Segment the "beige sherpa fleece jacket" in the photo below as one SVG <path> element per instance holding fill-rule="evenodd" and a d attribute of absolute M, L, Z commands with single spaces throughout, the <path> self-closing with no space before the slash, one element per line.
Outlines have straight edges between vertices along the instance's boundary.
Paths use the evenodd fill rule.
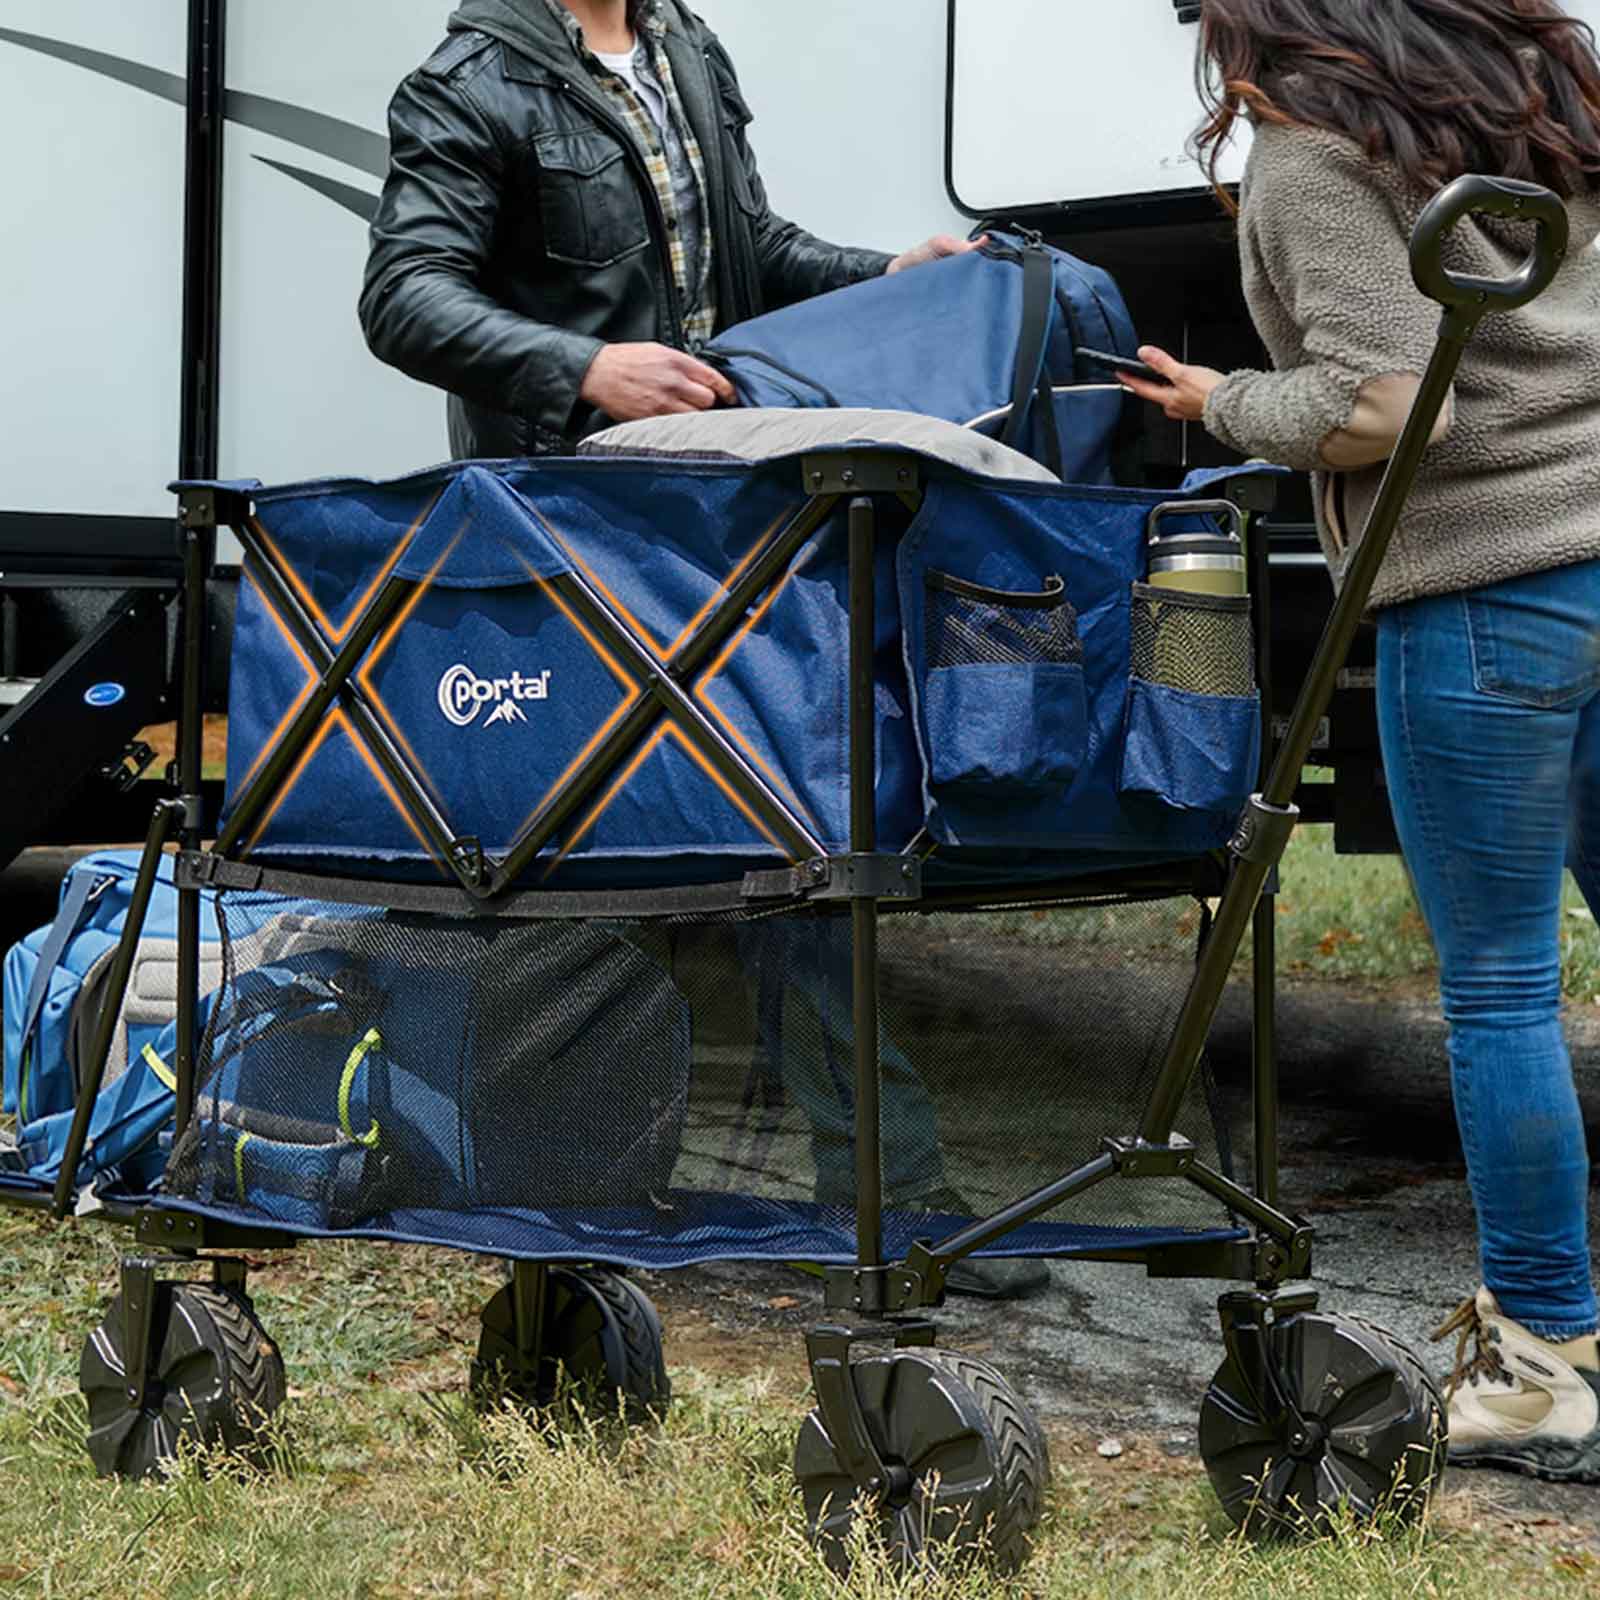
<path fill-rule="evenodd" d="M 1232 373 L 1210 396 L 1204 417 L 1210 432 L 1244 454 L 1315 472 L 1319 531 L 1336 582 L 1369 514 L 1406 410 L 1435 344 L 1441 311 L 1413 285 L 1407 253 L 1412 226 L 1428 196 L 1408 191 L 1392 166 L 1372 163 L 1351 141 L 1317 131 L 1268 125 L 1258 131 L 1244 180 L 1239 234 L 1244 282 L 1251 313 L 1277 371 Z M 1427 595 L 1456 592 L 1600 556 L 1600 195 L 1570 201 L 1574 243 L 1557 280 L 1542 298 L 1520 311 L 1486 317 L 1472 343 L 1372 596 L 1374 609 Z M 1531 225 L 1468 220 L 1458 227 L 1445 252 L 1449 268 L 1492 277 L 1508 277 L 1528 254 Z"/>

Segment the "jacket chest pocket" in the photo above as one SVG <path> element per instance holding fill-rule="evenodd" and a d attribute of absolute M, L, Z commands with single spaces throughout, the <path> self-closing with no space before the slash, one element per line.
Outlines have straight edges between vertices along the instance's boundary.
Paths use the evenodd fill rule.
<path fill-rule="evenodd" d="M 620 142 L 599 131 L 582 130 L 539 135 L 534 142 L 538 204 L 546 254 L 553 260 L 584 267 L 604 268 L 648 246 L 651 231 L 631 165 Z"/>

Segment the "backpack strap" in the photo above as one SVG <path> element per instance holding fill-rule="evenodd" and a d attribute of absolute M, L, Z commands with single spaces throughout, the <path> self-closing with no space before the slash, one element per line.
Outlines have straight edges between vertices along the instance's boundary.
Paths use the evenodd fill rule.
<path fill-rule="evenodd" d="M 18 1050 L 19 1069 L 18 1086 L 18 1127 L 26 1123 L 26 1091 L 30 1046 L 48 995 L 51 977 L 71 941 L 79 931 L 92 906 L 115 879 L 114 875 L 94 875 L 74 874 L 38 958 L 35 973 L 24 1004 Z"/>
<path fill-rule="evenodd" d="M 1049 252 L 1040 244 L 1029 241 L 1022 250 L 1023 289 L 1022 312 L 1010 414 L 1001 442 L 1017 449 L 1037 400 L 1040 410 L 1047 466 L 1059 479 L 1062 475 L 1063 460 L 1046 357 L 1055 296 L 1055 267 Z"/>

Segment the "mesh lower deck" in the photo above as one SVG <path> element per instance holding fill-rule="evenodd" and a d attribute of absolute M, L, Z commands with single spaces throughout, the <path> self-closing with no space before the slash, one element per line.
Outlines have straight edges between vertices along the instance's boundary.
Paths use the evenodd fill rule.
<path fill-rule="evenodd" d="M 679 922 L 527 922 L 426 917 L 232 891 L 217 896 L 226 971 L 204 1031 L 196 1117 L 170 1160 L 164 1203 L 308 1235 L 386 1237 L 534 1259 L 588 1259 L 659 1268 L 722 1259 L 853 1261 L 855 1248 L 850 919 L 823 911 Z M 1145 904 L 881 918 L 880 980 L 885 1251 L 893 1258 L 1064 1174 L 1136 1126 L 1191 973 L 1199 908 L 1189 900 Z M 1238 1233 L 1212 1201 L 1179 1182 L 1108 1182 L 986 1252 L 1060 1256 Z M 1213 1165 L 1231 1165 L 1200 1086 L 1179 1124 Z"/>

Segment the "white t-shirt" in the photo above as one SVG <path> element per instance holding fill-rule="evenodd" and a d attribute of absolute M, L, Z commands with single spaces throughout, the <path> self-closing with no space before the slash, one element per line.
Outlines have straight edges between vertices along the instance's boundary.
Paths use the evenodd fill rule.
<path fill-rule="evenodd" d="M 665 94 L 653 76 L 647 76 L 637 71 L 636 60 L 638 47 L 624 53 L 594 52 L 597 59 L 609 70 L 625 80 L 647 110 L 663 134 L 667 133 L 668 106 Z"/>

